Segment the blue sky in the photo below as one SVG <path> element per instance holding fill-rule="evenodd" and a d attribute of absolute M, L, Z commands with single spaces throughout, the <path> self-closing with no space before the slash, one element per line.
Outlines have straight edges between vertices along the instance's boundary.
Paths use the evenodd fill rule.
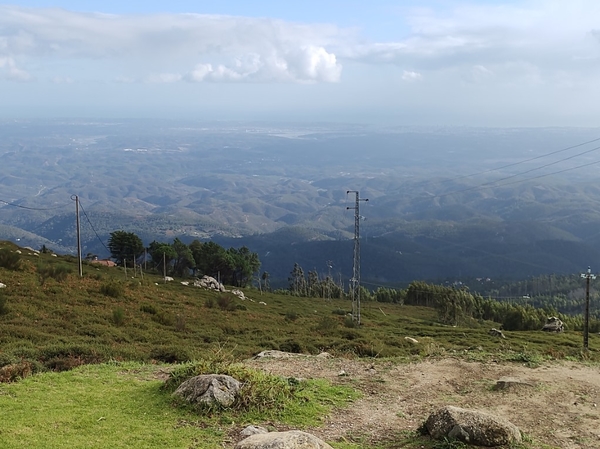
<path fill-rule="evenodd" d="M 331 121 L 419 125 L 500 126 L 597 126 L 600 115 L 600 3 L 595 0 L 462 1 L 306 0 L 300 2 L 276 1 L 57 1 L 23 1 L 0 5 L 0 117 L 153 117 L 234 120 Z"/>

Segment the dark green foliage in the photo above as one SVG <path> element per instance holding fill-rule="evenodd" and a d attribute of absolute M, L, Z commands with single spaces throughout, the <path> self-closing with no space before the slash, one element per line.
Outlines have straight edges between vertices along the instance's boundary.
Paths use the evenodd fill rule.
<path fill-rule="evenodd" d="M 195 267 L 195 261 L 192 252 L 189 247 L 182 242 L 176 237 L 172 245 L 173 251 L 175 253 L 175 257 L 173 260 L 173 272 L 175 276 L 182 277 L 187 277 L 191 269 Z"/>
<path fill-rule="evenodd" d="M 289 339 L 279 345 L 279 350 L 286 352 L 295 353 L 304 353 L 303 348 L 301 343 L 295 340 L 291 339 Z"/>
<path fill-rule="evenodd" d="M 21 257 L 18 253 L 14 252 L 7 248 L 2 248 L 0 251 L 0 267 L 9 270 L 16 271 L 20 269 L 21 265 Z"/>
<path fill-rule="evenodd" d="M 100 293 L 106 296 L 114 298 L 119 298 L 123 296 L 125 292 L 125 289 L 123 285 L 117 281 L 112 281 L 105 283 L 100 286 Z"/>
<path fill-rule="evenodd" d="M 170 274 L 169 268 L 171 264 L 171 261 L 177 257 L 177 254 L 172 246 L 166 243 L 156 242 L 158 241 L 154 241 L 149 245 L 148 252 L 152 259 L 153 264 L 160 274 L 164 274 L 162 273 Z"/>
<path fill-rule="evenodd" d="M 144 246 L 141 239 L 134 233 L 120 230 L 110 233 L 108 244 L 109 249 L 113 258 L 116 259 L 118 264 L 122 265 L 127 261 L 127 265 L 133 267 L 134 257 L 141 255 L 144 251 Z"/>
<path fill-rule="evenodd" d="M 180 332 L 184 332 L 186 329 L 186 321 L 184 316 L 180 314 L 179 313 L 176 317 L 175 322 L 175 327 L 176 331 Z"/>
<path fill-rule="evenodd" d="M 167 326 L 173 326 L 175 323 L 175 318 L 173 314 L 169 312 L 163 311 L 159 311 L 154 315 L 152 316 L 152 320 L 162 325 Z"/>
<path fill-rule="evenodd" d="M 38 276 L 42 285 L 44 285 L 47 279 L 52 278 L 58 282 L 62 282 L 66 280 L 68 276 L 72 273 L 72 269 L 68 266 L 64 264 L 45 264 L 41 265 L 38 265 L 37 270 Z"/>
<path fill-rule="evenodd" d="M 187 362 L 191 360 L 191 355 L 186 349 L 179 346 L 161 345 L 163 346 L 158 346 L 152 349 L 149 354 L 150 358 L 159 361 L 166 363 L 180 363 Z"/>
<path fill-rule="evenodd" d="M 113 310 L 112 317 L 113 322 L 116 326 L 120 326 L 124 324 L 125 320 L 125 313 L 123 309 L 121 308 L 117 308 Z"/>
<path fill-rule="evenodd" d="M 151 304 L 142 304 L 140 307 L 140 311 L 153 315 L 157 314 L 157 310 L 155 306 Z"/>
<path fill-rule="evenodd" d="M 200 274 L 212 276 L 216 278 L 219 272 L 223 283 L 240 287 L 246 287 L 251 281 L 254 273 L 258 272 L 260 266 L 260 262 L 257 253 L 250 251 L 247 247 L 243 246 L 239 249 L 233 248 L 226 250 L 215 242 L 207 242 L 203 243 L 195 239 L 189 246 L 195 262 L 196 269 Z"/>
<path fill-rule="evenodd" d="M 215 302 L 214 298 L 210 297 L 209 297 L 205 299 L 204 305 L 205 307 L 210 309 L 214 308 L 215 304 Z"/>
<path fill-rule="evenodd" d="M 299 317 L 298 313 L 294 311 L 287 311 L 285 315 L 286 322 L 287 321 L 294 321 L 298 319 Z"/>
<path fill-rule="evenodd" d="M 0 316 L 8 314 L 9 310 L 7 303 L 8 302 L 6 297 L 4 293 L 0 289 Z"/>
<path fill-rule="evenodd" d="M 236 303 L 234 298 L 230 296 L 224 295 L 220 295 L 217 299 L 217 304 L 221 310 L 226 311 L 232 311 L 236 310 Z"/>

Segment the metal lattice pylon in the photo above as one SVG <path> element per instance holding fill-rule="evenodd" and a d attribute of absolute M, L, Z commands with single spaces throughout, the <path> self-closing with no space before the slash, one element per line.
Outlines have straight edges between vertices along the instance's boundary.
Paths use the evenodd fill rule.
<path fill-rule="evenodd" d="M 346 194 L 355 193 L 355 207 L 347 207 L 348 210 L 353 209 L 355 212 L 354 253 L 353 251 L 353 274 L 350 280 L 350 285 L 352 301 L 352 318 L 359 326 L 361 322 L 360 285 L 360 218 L 359 201 L 368 201 L 368 199 L 360 199 L 358 191 L 349 190 Z"/>

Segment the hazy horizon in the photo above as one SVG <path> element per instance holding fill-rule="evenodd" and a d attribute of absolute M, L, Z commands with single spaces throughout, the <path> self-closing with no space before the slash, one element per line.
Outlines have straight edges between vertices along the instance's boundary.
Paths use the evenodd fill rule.
<path fill-rule="evenodd" d="M 0 118 L 148 118 L 237 121 L 338 122 L 396 125 L 513 127 L 566 126 L 596 127 L 600 106 L 595 100 L 600 90 L 600 27 L 596 24 L 600 3 L 588 0 L 570 2 L 546 1 L 406 1 L 376 0 L 372 2 L 307 1 L 297 5 L 263 0 L 250 4 L 240 1 L 116 2 L 112 1 L 22 0 L 0 6 L 0 90 L 3 99 Z"/>

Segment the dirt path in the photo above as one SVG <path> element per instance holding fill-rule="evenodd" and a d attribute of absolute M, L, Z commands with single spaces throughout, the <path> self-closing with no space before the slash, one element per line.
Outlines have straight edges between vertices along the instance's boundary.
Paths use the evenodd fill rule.
<path fill-rule="evenodd" d="M 253 366 L 275 374 L 303 378 L 326 378 L 337 384 L 349 385 L 362 391 L 364 396 L 348 409 L 334 413 L 327 418 L 323 426 L 311 431 L 322 438 L 332 441 L 362 437 L 367 443 L 385 439 L 403 430 L 415 430 L 437 408 L 448 405 L 477 409 L 501 416 L 514 423 L 540 447 L 544 444 L 553 448 L 568 449 L 600 449 L 600 366 L 591 367 L 573 363 L 549 364 L 536 368 L 529 368 L 519 364 L 467 362 L 459 359 L 448 358 L 401 365 L 384 362 L 375 362 L 302 356 L 284 358 L 263 358 L 247 362 Z M 513 377 L 532 384 L 500 391 L 495 389 L 496 381 L 504 377 Z"/>

